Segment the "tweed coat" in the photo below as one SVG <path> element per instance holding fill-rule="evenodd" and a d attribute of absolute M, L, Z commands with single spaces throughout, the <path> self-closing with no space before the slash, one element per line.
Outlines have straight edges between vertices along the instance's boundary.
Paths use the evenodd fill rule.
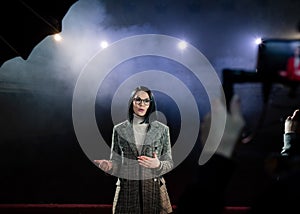
<path fill-rule="evenodd" d="M 118 177 L 113 207 L 113 213 L 118 214 L 151 214 L 170 213 L 172 209 L 171 205 L 163 177 L 161 176 L 172 169 L 173 165 L 171 150 L 171 146 L 168 126 L 156 121 L 150 123 L 146 133 L 145 141 L 140 154 L 138 152 L 135 142 L 133 127 L 132 123 L 127 120 L 113 127 L 113 131 L 111 151 L 110 159 L 113 163 L 112 174 Z M 141 155 L 152 157 L 155 151 L 160 162 L 160 166 L 155 169 L 150 169 L 140 166 L 137 161 L 137 157 Z"/>

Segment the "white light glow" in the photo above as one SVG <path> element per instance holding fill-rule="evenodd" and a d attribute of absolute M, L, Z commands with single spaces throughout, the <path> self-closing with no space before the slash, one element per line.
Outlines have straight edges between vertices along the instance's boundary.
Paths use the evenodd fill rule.
<path fill-rule="evenodd" d="M 54 40 L 57 41 L 61 41 L 62 39 L 61 35 L 59 34 L 55 34 L 54 36 Z"/>
<path fill-rule="evenodd" d="M 183 41 L 182 41 L 178 43 L 178 47 L 182 50 L 186 48 L 187 46 L 187 42 Z"/>
<path fill-rule="evenodd" d="M 262 39 L 260 38 L 256 38 L 255 40 L 255 44 L 259 45 L 260 44 L 262 43 Z"/>
<path fill-rule="evenodd" d="M 103 40 L 100 44 L 101 48 L 103 48 L 103 49 L 108 47 L 108 42 L 104 41 Z"/>

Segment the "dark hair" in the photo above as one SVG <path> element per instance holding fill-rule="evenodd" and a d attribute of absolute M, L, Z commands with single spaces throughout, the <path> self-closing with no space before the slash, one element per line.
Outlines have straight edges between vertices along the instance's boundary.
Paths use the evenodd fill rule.
<path fill-rule="evenodd" d="M 156 119 L 156 104 L 154 96 L 150 89 L 144 86 L 139 86 L 133 90 L 130 97 L 128 104 L 128 119 L 132 124 L 133 118 L 133 99 L 137 92 L 139 91 L 143 91 L 147 93 L 148 94 L 151 101 L 149 107 L 146 112 L 144 121 L 141 123 L 149 123 L 150 116 L 151 114 L 151 118 Z"/>

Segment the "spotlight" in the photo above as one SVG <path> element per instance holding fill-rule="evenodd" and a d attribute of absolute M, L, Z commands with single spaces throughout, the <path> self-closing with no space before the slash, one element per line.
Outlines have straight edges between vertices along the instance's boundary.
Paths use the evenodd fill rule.
<path fill-rule="evenodd" d="M 255 40 L 255 44 L 259 45 L 260 44 L 262 43 L 262 39 L 260 38 L 256 38 Z"/>
<path fill-rule="evenodd" d="M 179 49 L 183 50 L 184 49 L 187 47 L 187 42 L 183 41 L 179 42 L 178 45 Z"/>
<path fill-rule="evenodd" d="M 108 47 L 108 42 L 104 41 L 103 40 L 100 44 L 101 48 L 103 48 L 103 49 Z"/>
<path fill-rule="evenodd" d="M 57 41 L 61 41 L 62 39 L 61 35 L 59 34 L 55 34 L 54 36 L 54 40 Z"/>

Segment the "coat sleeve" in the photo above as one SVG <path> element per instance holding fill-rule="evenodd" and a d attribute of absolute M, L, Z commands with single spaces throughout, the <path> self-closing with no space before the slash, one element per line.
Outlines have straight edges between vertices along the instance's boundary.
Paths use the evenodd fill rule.
<path fill-rule="evenodd" d="M 120 166 L 119 165 L 121 162 L 122 157 L 121 152 L 121 150 L 118 144 L 119 141 L 118 140 L 119 137 L 115 127 L 113 129 L 112 139 L 111 152 L 110 157 L 110 161 L 112 161 L 113 165 L 111 174 L 114 175 L 118 174 Z"/>
<path fill-rule="evenodd" d="M 165 127 L 163 131 L 161 140 L 162 146 L 162 151 L 160 157 L 159 156 L 160 161 L 160 165 L 157 169 L 157 174 L 160 175 L 164 174 L 170 171 L 173 167 L 173 163 L 171 147 L 170 137 L 169 128 L 167 127 Z"/>
<path fill-rule="evenodd" d="M 283 156 L 289 156 L 300 155 L 300 144 L 299 139 L 300 141 L 300 136 L 298 134 L 294 133 L 288 133 L 284 134 L 284 146 L 282 147 L 281 154 Z"/>

